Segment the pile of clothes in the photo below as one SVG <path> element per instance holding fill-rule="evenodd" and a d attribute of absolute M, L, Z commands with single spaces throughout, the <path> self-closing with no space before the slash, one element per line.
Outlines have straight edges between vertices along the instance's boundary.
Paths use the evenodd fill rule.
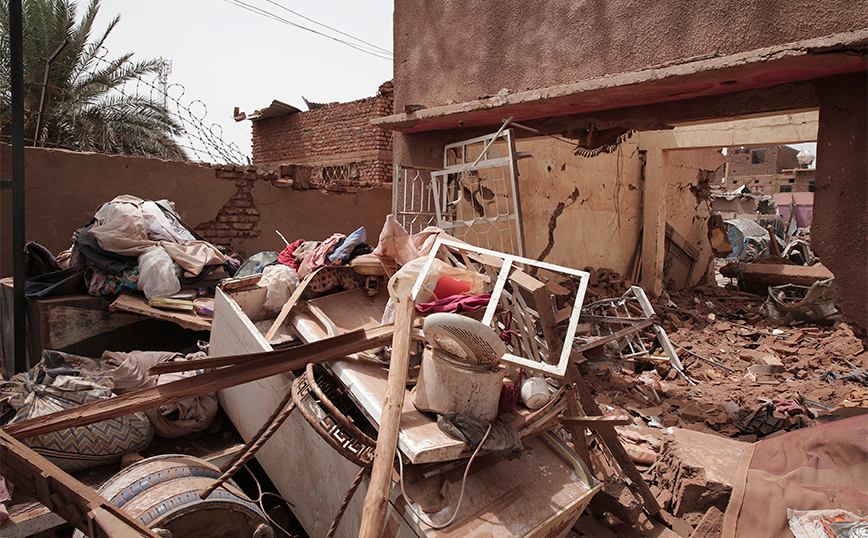
<path fill-rule="evenodd" d="M 305 293 L 305 298 L 311 298 L 331 291 L 356 289 L 362 286 L 362 282 L 355 272 L 346 268 L 346 264 L 358 256 L 371 253 L 374 247 L 366 243 L 366 231 L 363 226 L 348 235 L 336 233 L 324 241 L 315 241 L 298 239 L 290 243 L 279 253 L 274 251 L 262 252 L 250 257 L 238 270 L 235 276 L 242 277 L 260 273 L 263 275 L 258 285 L 270 288 L 264 305 L 267 311 L 278 311 L 303 278 L 310 276 Z"/>
<path fill-rule="evenodd" d="M 26 285 L 25 295 L 36 298 L 80 292 L 83 283 L 90 295 L 114 295 L 126 290 L 142 290 L 146 296 L 168 297 L 178 292 L 182 284 L 189 285 L 194 284 L 218 271 L 222 273 L 217 278 L 230 276 L 231 265 L 227 256 L 214 245 L 204 240 L 183 224 L 169 201 L 146 201 L 131 195 L 122 195 L 101 206 L 91 221 L 74 233 L 72 249 L 58 256 L 67 267 L 60 266 L 58 271 L 32 276 Z"/>

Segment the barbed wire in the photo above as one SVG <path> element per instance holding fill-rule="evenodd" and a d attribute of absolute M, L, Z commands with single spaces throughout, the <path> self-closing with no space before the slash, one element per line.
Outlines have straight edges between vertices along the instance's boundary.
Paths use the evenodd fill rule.
<path fill-rule="evenodd" d="M 175 138 L 176 144 L 187 152 L 187 157 L 193 161 L 214 164 L 230 164 L 243 165 L 250 164 L 250 158 L 233 142 L 228 142 L 223 139 L 223 127 L 215 122 L 208 123 L 208 106 L 200 99 L 185 100 L 187 89 L 183 84 L 173 83 L 167 86 L 165 93 L 158 83 L 159 73 L 150 73 L 142 75 L 136 75 L 130 80 L 110 90 L 125 98 L 146 98 L 152 101 L 161 103 L 165 100 L 167 111 L 181 125 L 181 134 Z M 95 68 L 106 67 L 116 60 L 107 59 L 109 52 L 106 47 L 101 47 L 94 58 Z M 60 144 L 43 139 L 39 145 L 56 149 L 81 150 L 75 146 Z M 120 70 L 133 67 L 135 63 L 129 60 L 120 65 Z M 25 135 L 25 145 L 33 145 L 35 140 Z M 33 82 L 29 85 L 42 87 L 41 83 Z M 62 89 L 48 84 L 47 89 Z"/>
<path fill-rule="evenodd" d="M 215 122 L 207 124 L 208 106 L 201 99 L 191 99 L 188 103 L 183 100 L 187 92 L 186 87 L 178 83 L 173 83 L 168 86 L 165 93 L 158 85 L 157 80 L 160 74 L 153 74 L 153 79 L 150 80 L 141 75 L 135 76 L 133 81 L 126 82 L 114 90 L 124 97 L 143 96 L 143 87 L 149 99 L 158 102 L 164 99 L 170 112 L 181 125 L 182 134 L 177 142 L 193 160 L 215 164 L 249 164 L 250 160 L 235 143 L 223 140 L 223 127 Z M 101 52 L 94 58 L 98 66 L 112 62 L 106 59 L 109 50 L 101 46 Z M 134 92 L 128 92 L 125 88 L 130 84 L 134 84 Z M 133 63 L 127 60 L 122 67 L 132 67 Z"/>

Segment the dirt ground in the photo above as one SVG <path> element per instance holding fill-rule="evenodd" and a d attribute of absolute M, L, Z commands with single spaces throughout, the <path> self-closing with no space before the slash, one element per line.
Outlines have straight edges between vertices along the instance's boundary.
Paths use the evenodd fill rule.
<path fill-rule="evenodd" d="M 580 367 L 594 397 L 605 414 L 629 416 L 643 433 L 633 434 L 626 428 L 619 428 L 619 436 L 633 457 L 661 505 L 666 505 L 666 494 L 655 480 L 657 476 L 651 466 L 665 455 L 665 430 L 670 427 L 694 430 L 749 443 L 860 410 L 855 408 L 868 406 L 868 354 L 863 331 L 841 319 L 827 324 L 780 325 L 769 320 L 763 312 L 764 297 L 741 292 L 732 282 L 721 286 L 709 285 L 681 291 L 667 291 L 651 300 L 663 327 L 677 351 L 690 381 L 683 379 L 668 363 L 624 360 L 610 347 L 586 351 L 587 362 Z M 597 519 L 586 513 L 574 528 L 573 537 L 659 536 L 639 525 L 627 525 L 610 515 Z M 593 274 L 585 303 L 622 294 L 631 284 L 609 270 L 596 270 Z M 684 538 L 691 536 L 703 512 L 679 519 L 664 511 L 661 516 L 665 526 Z M 638 463 L 644 453 L 653 462 Z M 761 372 L 748 372 L 757 365 Z M 712 532 L 701 536 L 720 536 Z"/>

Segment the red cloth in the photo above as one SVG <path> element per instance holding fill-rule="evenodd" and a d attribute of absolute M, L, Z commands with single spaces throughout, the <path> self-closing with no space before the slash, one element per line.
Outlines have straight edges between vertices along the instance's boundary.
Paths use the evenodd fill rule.
<path fill-rule="evenodd" d="M 278 256 L 278 262 L 282 264 L 290 267 L 298 271 L 300 264 L 292 255 L 297 248 L 305 242 L 303 238 L 298 240 L 288 245 Z"/>
<path fill-rule="evenodd" d="M 480 295 L 455 295 L 431 302 L 419 304 L 415 306 L 416 313 L 422 315 L 441 312 L 450 312 L 471 311 L 488 304 L 491 297 L 490 293 Z"/>

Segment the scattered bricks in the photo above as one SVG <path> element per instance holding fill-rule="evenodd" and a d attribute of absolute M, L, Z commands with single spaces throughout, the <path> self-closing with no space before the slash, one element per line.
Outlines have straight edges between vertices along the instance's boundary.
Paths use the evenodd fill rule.
<path fill-rule="evenodd" d="M 671 510 L 671 504 L 673 499 L 671 491 L 667 489 L 662 489 L 656 497 L 659 504 L 663 509 L 667 510 Z"/>
<path fill-rule="evenodd" d="M 782 355 L 788 356 L 792 356 L 798 354 L 798 348 L 791 347 L 783 344 L 779 343 L 772 346 L 772 349 L 776 352 Z"/>
<path fill-rule="evenodd" d="M 723 512 L 715 506 L 711 506 L 699 522 L 689 538 L 721 538 L 722 534 L 723 522 L 724 517 Z"/>
<path fill-rule="evenodd" d="M 689 524 L 698 523 L 709 507 L 714 506 L 721 510 L 725 510 L 732 488 L 732 480 L 735 476 L 741 456 L 749 444 L 716 435 L 682 429 L 674 429 L 671 434 L 667 434 L 661 454 L 654 471 L 659 486 L 670 491 L 673 497 L 672 512 L 674 516 L 684 518 Z"/>
<path fill-rule="evenodd" d="M 796 331 L 785 340 L 784 339 L 784 344 L 790 346 L 794 346 L 800 342 L 804 337 L 804 333 L 800 331 Z"/>
<path fill-rule="evenodd" d="M 658 514 L 661 521 L 669 527 L 671 528 L 675 536 L 684 537 L 690 536 L 694 530 L 692 526 L 684 520 L 674 516 L 664 510 Z"/>
<path fill-rule="evenodd" d="M 591 502 L 592 509 L 602 511 L 608 512 L 616 517 L 623 522 L 633 525 L 638 521 L 639 516 L 642 512 L 643 506 L 636 498 L 623 478 L 613 476 L 606 479 L 601 490 L 594 497 Z"/>

